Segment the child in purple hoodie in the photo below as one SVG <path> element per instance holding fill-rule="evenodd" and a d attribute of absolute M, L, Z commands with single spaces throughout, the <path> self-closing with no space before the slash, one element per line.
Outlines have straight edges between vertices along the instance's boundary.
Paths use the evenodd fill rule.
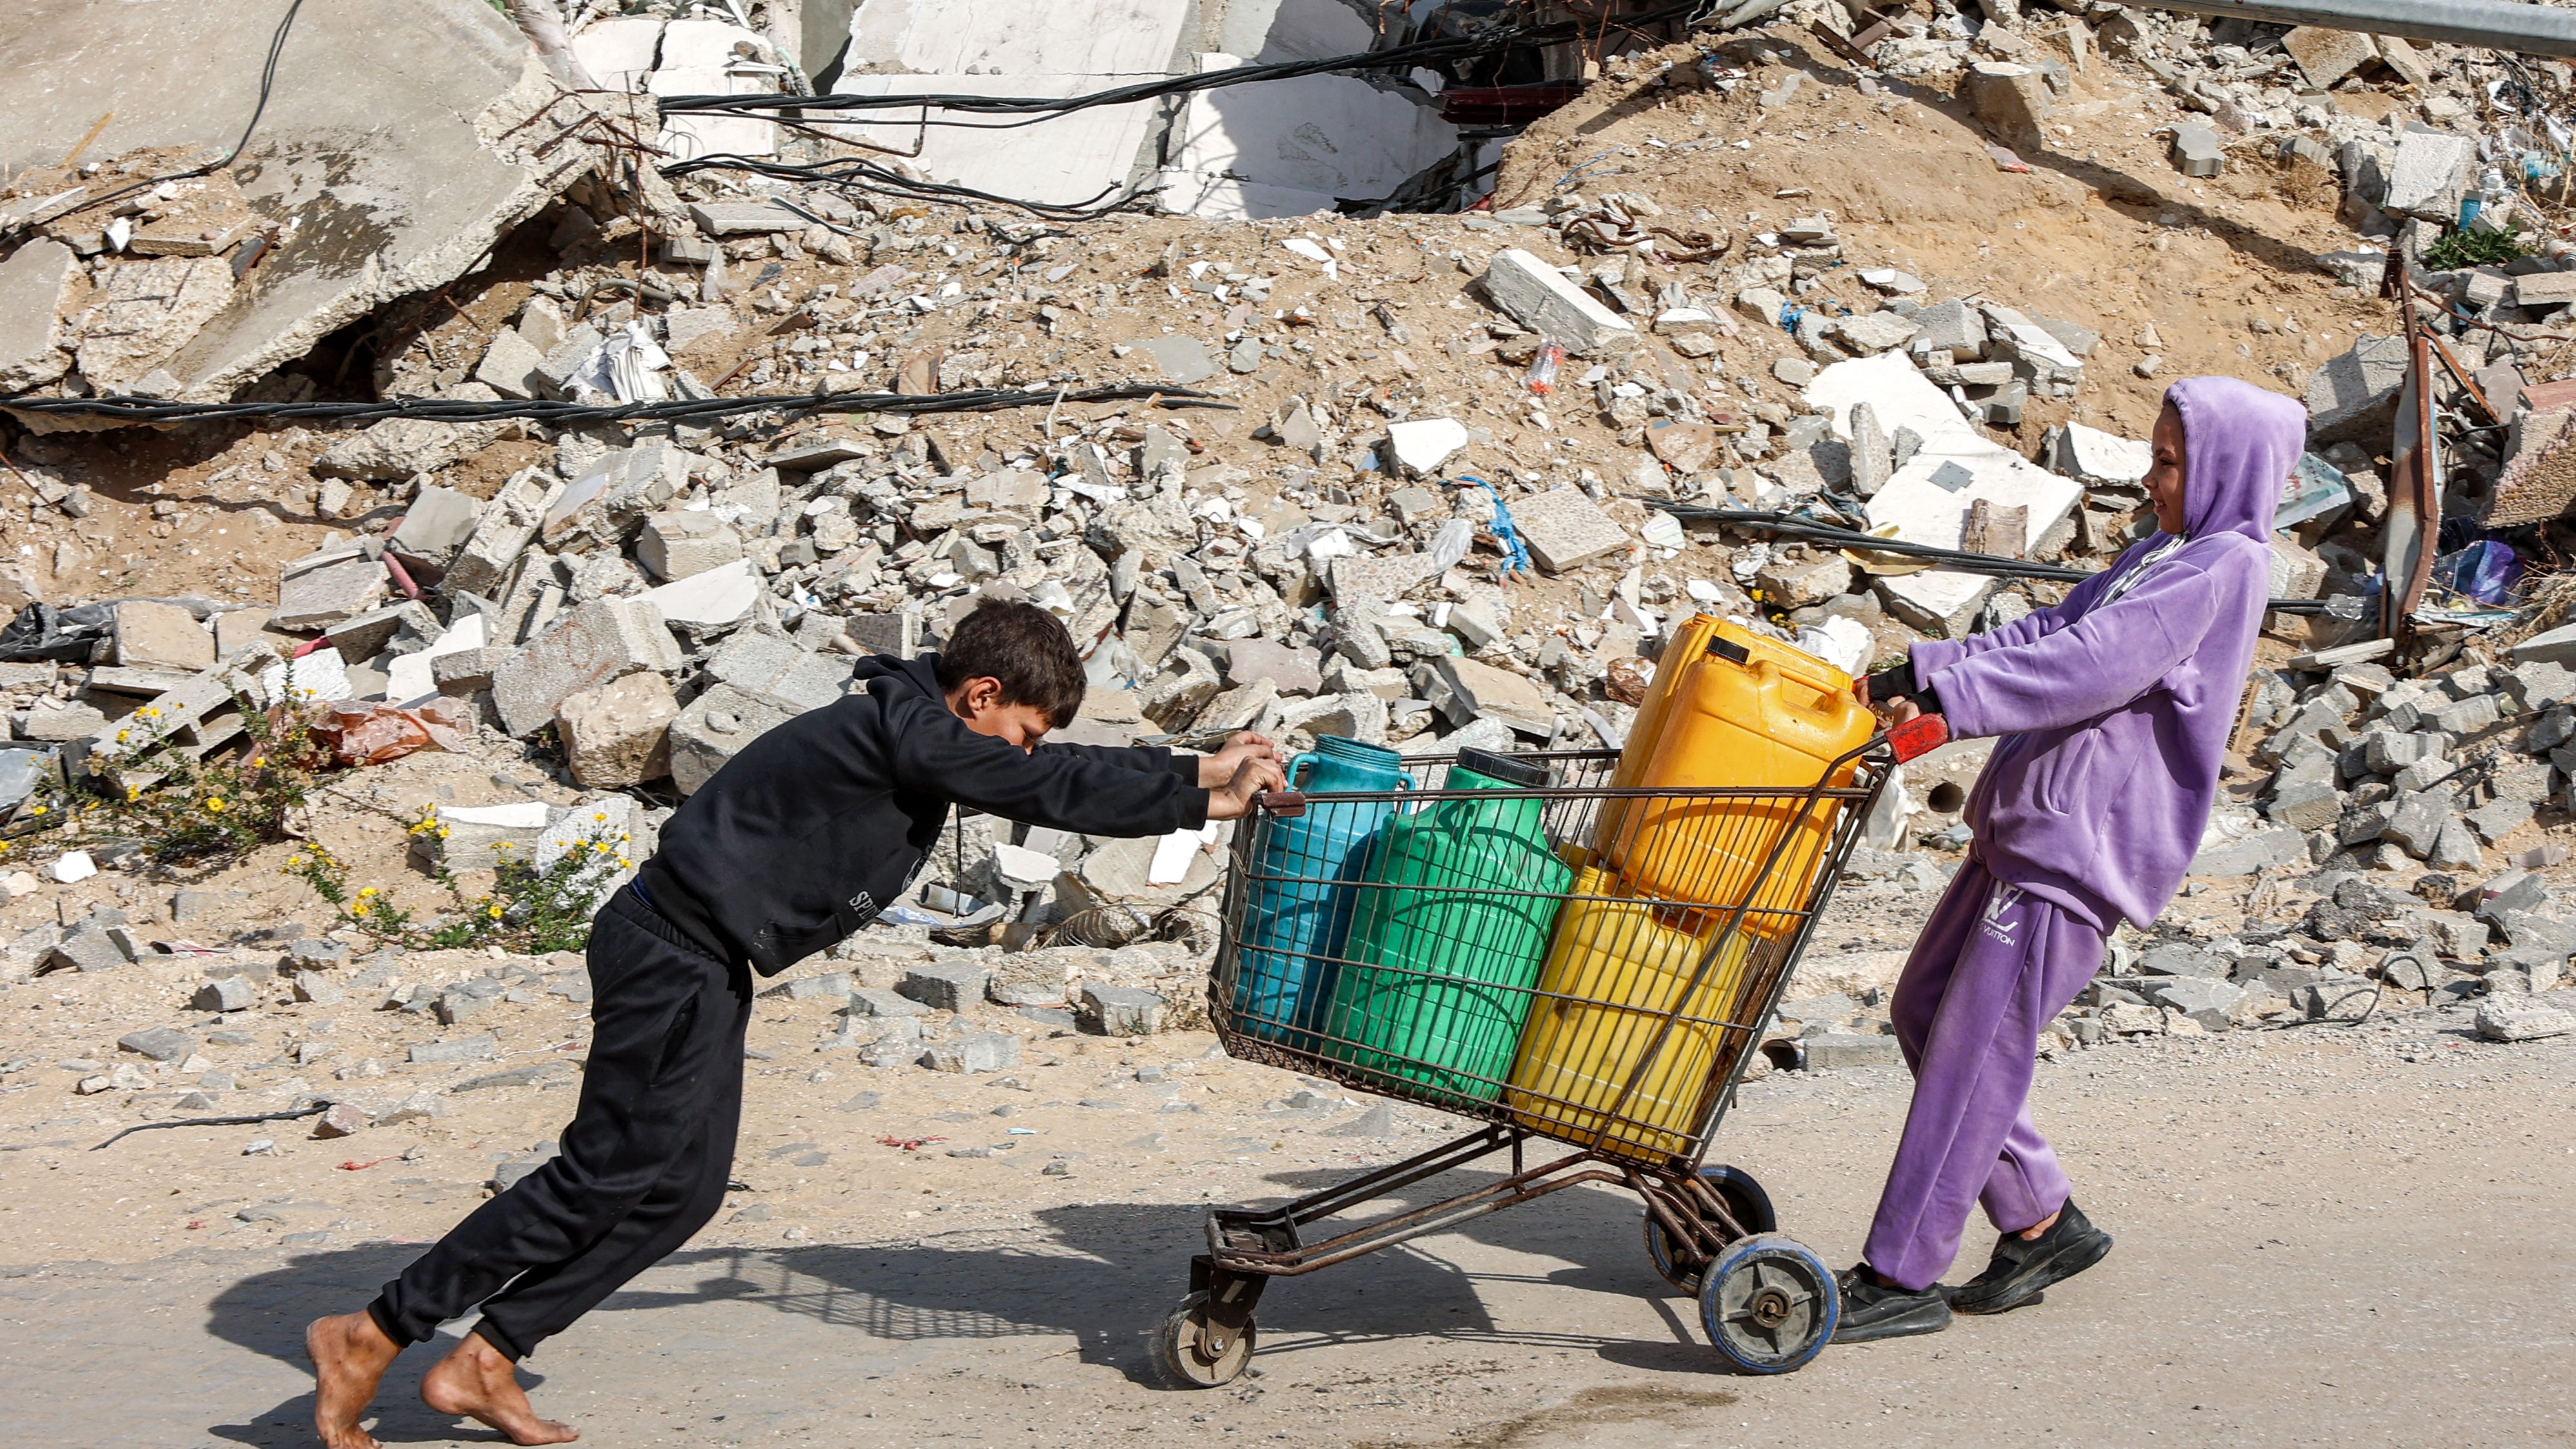
<path fill-rule="evenodd" d="M 2106 935 L 2121 922 L 2151 923 L 2179 886 L 2204 830 L 2267 599 L 2274 506 L 2305 442 L 2306 416 L 2299 403 L 2234 379 L 2202 376 L 2173 384 L 2153 433 L 2154 464 L 2145 481 L 2160 529 L 2052 607 L 1968 640 L 1916 643 L 1906 664 L 1860 686 L 1900 718 L 1940 712 L 1958 737 L 2002 736 L 1966 805 L 1972 851 L 1925 927 L 1896 987 L 1891 1014 L 1917 1089 L 1860 1264 L 1843 1275 L 1839 1343 L 1937 1331 L 1957 1312 L 2002 1313 L 2102 1259 L 2112 1243 L 2072 1202 L 2068 1180 L 2026 1107 L 2038 1035 L 2099 969 Z M 1980 1201 L 2001 1235 L 1987 1271 L 1955 1290 L 1936 1282 L 1957 1251 L 1971 1205 Z"/>

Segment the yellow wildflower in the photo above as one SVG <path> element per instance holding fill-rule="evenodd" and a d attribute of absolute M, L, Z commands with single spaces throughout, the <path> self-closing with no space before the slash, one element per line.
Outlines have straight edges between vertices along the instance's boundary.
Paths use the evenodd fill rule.
<path fill-rule="evenodd" d="M 220 814 L 227 808 L 227 802 L 220 797 L 211 797 L 204 802 L 204 807 L 209 813 Z"/>
<path fill-rule="evenodd" d="M 487 908 L 487 914 L 493 919 L 500 919 L 504 913 L 504 909 L 501 905 L 495 904 Z"/>

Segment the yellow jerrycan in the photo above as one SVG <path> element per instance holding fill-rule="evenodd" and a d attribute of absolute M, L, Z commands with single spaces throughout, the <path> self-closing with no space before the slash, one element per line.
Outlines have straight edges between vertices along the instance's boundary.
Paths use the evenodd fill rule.
<path fill-rule="evenodd" d="M 1660 655 L 1656 671 L 1630 727 L 1609 784 L 1615 788 L 1634 788 L 1648 767 L 1672 701 L 1691 662 L 1698 658 L 1721 621 L 1707 613 L 1697 613 L 1674 629 Z M 1614 797 L 1602 801 L 1593 841 L 1595 850 L 1605 849 L 1624 827 L 1628 800 Z"/>
<path fill-rule="evenodd" d="M 1740 931 L 1730 937 L 1696 989 L 1690 982 L 1724 920 L 1636 897 L 1625 884 L 1597 869 L 1583 869 L 1565 904 L 1504 1099 L 1521 1124 L 1551 1137 L 1588 1144 L 1599 1131 L 1603 1151 L 1655 1161 L 1687 1154 L 1705 1111 L 1727 1033 L 1712 1022 L 1747 1020 L 1752 1007 L 1742 1000 L 1754 938 Z M 1632 1093 L 1620 1098 L 1650 1049 L 1656 1054 Z M 1664 1034 L 1665 1016 L 1680 1016 Z"/>
<path fill-rule="evenodd" d="M 1722 621 L 1677 680 L 1650 759 L 1636 780 L 1642 788 L 1665 790 L 1764 787 L 1803 790 L 1817 785 L 1833 762 L 1872 738 L 1875 717 L 1853 695 L 1851 677 L 1812 655 Z M 1618 832 L 1599 842 L 1598 856 L 1640 892 L 1706 910 L 1729 911 L 1749 900 L 1743 928 L 1755 936 L 1775 940 L 1795 933 L 1818 859 L 1836 823 L 1839 802 L 1782 797 L 1644 798 L 1632 801 Z M 1855 766 L 1847 762 L 1828 784 L 1848 786 Z"/>

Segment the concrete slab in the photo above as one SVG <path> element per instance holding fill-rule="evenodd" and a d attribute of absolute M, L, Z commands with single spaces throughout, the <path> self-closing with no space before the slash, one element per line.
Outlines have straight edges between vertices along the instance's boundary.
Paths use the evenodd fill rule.
<path fill-rule="evenodd" d="M 932 178 L 1018 199 L 1070 205 L 1098 199 L 1104 189 L 1124 186 L 1134 174 L 1158 125 L 1154 103 L 1095 107 L 1010 130 L 951 125 L 927 126 L 921 109 L 867 112 L 868 120 L 845 123 L 837 117 L 807 119 L 835 135 L 894 148 L 909 164 Z M 835 86 L 835 93 L 895 97 L 926 94 L 1063 97 L 1090 93 L 1135 79 L 1131 76 L 1044 72 L 990 75 L 915 75 L 845 74 Z"/>
<path fill-rule="evenodd" d="M 862 0 L 852 13 L 850 46 L 844 64 L 850 72 L 866 67 L 940 76 L 1078 74 L 1131 80 L 1172 73 L 1192 10 L 1189 0 Z"/>
<path fill-rule="evenodd" d="M 637 16 L 597 20 L 571 37 L 572 50 L 595 81 L 605 89 L 630 93 L 641 92 L 658 62 L 665 20 L 657 16 Z"/>
<path fill-rule="evenodd" d="M 2079 483 L 2050 473 L 1980 434 L 1962 417 L 1956 406 L 1900 353 L 1840 363 L 1822 370 L 1805 391 L 1808 406 L 1832 413 L 1837 434 L 1848 438 L 1851 406 L 1866 401 L 1887 429 L 1910 428 L 1924 439 L 1921 448 L 1869 501 L 1866 518 L 1873 527 L 1894 524 L 1905 541 L 1960 547 L 1967 509 L 1977 501 L 2028 509 L 2024 553 L 2066 519 L 2083 495 Z M 1879 581 L 1879 587 L 1922 618 L 1955 621 L 1993 588 L 1993 579 L 1935 569 Z"/>
<path fill-rule="evenodd" d="M 1353 200 L 1380 199 L 1457 149 L 1457 132 L 1417 93 L 1382 88 L 1350 76 L 1317 75 L 1206 92 L 1192 99 L 1180 128 L 1179 169 L 1186 173 Z M 1236 56 L 1209 54 L 1198 57 L 1201 72 L 1225 71 L 1247 63 Z"/>
<path fill-rule="evenodd" d="M 674 20 L 661 32 L 658 65 L 647 81 L 647 90 L 656 95 L 761 94 L 781 89 L 780 76 L 767 66 L 761 35 L 729 22 L 709 20 Z M 714 154 L 767 155 L 776 153 L 778 141 L 776 123 L 759 117 L 692 114 L 665 117 L 659 145 L 677 159 Z"/>
<path fill-rule="evenodd" d="M 535 213 L 602 158 L 592 145 L 564 134 L 582 120 L 588 100 L 563 96 L 512 24 L 482 0 L 387 0 L 363 6 L 306 6 L 286 39 L 274 92 L 235 174 L 249 206 L 264 218 L 301 223 L 259 267 L 257 286 L 222 309 L 159 366 L 174 375 L 181 400 L 218 401 L 279 364 L 306 354 L 322 337 L 393 299 L 449 283 L 483 255 L 494 237 Z M 42 82 L 0 95 L 0 172 L 57 164 L 102 114 L 113 114 L 85 154 L 105 157 L 148 146 L 232 147 L 255 102 L 272 27 L 219 0 L 167 0 L 147 6 L 100 7 L 83 0 L 29 0 L 0 10 L 0 54 Z"/>
<path fill-rule="evenodd" d="M 34 387 L 61 377 L 71 363 L 71 355 L 61 349 L 65 334 L 60 313 L 69 286 L 81 270 L 74 252 L 57 242 L 38 238 L 21 247 L 0 265 L 0 391 Z"/>

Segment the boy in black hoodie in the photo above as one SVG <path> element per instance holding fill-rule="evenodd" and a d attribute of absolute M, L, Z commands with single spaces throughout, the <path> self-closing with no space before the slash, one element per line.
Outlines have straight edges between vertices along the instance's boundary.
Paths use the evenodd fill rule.
<path fill-rule="evenodd" d="M 370 1449 L 377 1443 L 359 1424 L 384 1371 L 403 1348 L 480 1304 L 481 1323 L 423 1379 L 422 1397 L 436 1411 L 475 1418 L 525 1445 L 573 1440 L 571 1427 L 535 1415 L 515 1377 L 515 1362 L 691 1236 L 722 1205 L 738 1126 L 753 971 L 769 976 L 857 931 L 908 888 L 954 801 L 1007 819 L 1097 835 L 1150 837 L 1242 815 L 1255 795 L 1283 784 L 1274 746 L 1247 733 L 1206 759 L 1150 747 L 1106 748 L 1040 742 L 1075 716 L 1085 687 L 1081 661 L 1063 625 L 1033 604 L 993 602 L 966 617 L 941 655 L 862 662 L 864 689 L 759 736 L 677 811 L 662 831 L 658 853 L 597 914 L 588 949 L 595 1026 L 578 1105 L 557 1157 L 471 1214 L 360 1312 L 315 1320 L 306 1333 L 317 1376 L 316 1426 L 329 1449 Z"/>

